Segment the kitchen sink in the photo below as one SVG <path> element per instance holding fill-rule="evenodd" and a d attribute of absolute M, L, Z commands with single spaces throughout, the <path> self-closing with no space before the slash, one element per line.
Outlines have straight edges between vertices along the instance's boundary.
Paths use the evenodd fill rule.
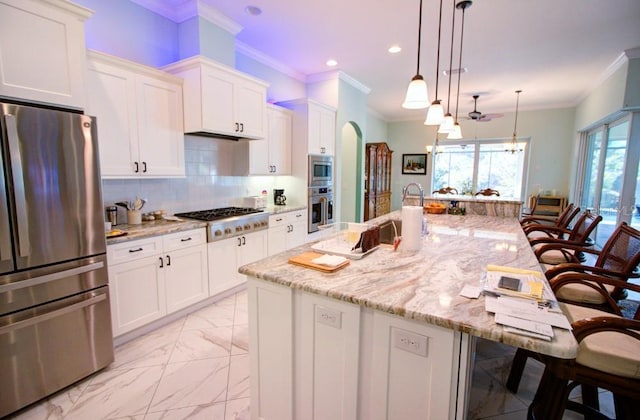
<path fill-rule="evenodd" d="M 392 219 L 381 224 L 379 232 L 379 239 L 381 244 L 389 244 L 393 245 L 397 230 L 397 236 L 401 236 L 402 224 L 401 220 Z M 395 230 L 393 229 L 395 224 Z"/>

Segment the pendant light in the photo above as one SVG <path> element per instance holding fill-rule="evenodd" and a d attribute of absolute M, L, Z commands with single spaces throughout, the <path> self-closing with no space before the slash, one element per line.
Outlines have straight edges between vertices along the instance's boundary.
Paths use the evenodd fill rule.
<path fill-rule="evenodd" d="M 422 0 L 420 0 L 420 12 L 419 16 L 418 39 L 417 66 L 417 70 L 416 74 L 412 79 L 407 89 L 405 100 L 401 107 L 408 109 L 423 109 L 429 106 L 427 85 L 420 73 L 419 69 L 420 59 L 421 33 L 422 13 Z"/>
<path fill-rule="evenodd" d="M 515 116 L 514 127 L 511 144 L 510 143 L 510 148 L 504 150 L 513 153 L 522 151 L 517 142 L 517 121 L 518 117 L 519 99 L 519 94 L 523 91 L 521 90 L 516 90 L 515 92 L 517 95 L 516 109 Z"/>
<path fill-rule="evenodd" d="M 454 121 L 452 116 L 450 112 L 451 95 L 451 74 L 452 70 L 453 50 L 454 39 L 455 29 L 455 0 L 452 0 L 452 11 L 453 9 L 452 17 L 451 46 L 450 54 L 449 73 L 448 100 L 447 105 L 447 111 L 442 122 L 439 127 L 438 132 L 444 134 L 449 133 L 453 129 Z"/>
<path fill-rule="evenodd" d="M 444 120 L 444 111 L 440 99 L 438 99 L 439 68 L 440 56 L 441 33 L 442 17 L 442 10 L 443 0 L 440 0 L 439 14 L 438 35 L 437 57 L 436 66 L 436 75 L 435 98 L 428 110 L 424 125 L 440 125 Z"/>
<path fill-rule="evenodd" d="M 456 112 L 454 126 L 452 131 L 450 131 L 447 138 L 450 139 L 461 139 L 463 138 L 460 126 L 458 120 L 459 94 L 460 96 L 460 82 L 462 70 L 462 52 L 464 32 L 464 28 L 465 10 L 472 5 L 472 0 L 464 0 L 457 3 L 456 8 L 462 10 L 462 16 L 461 31 L 460 44 L 458 82 L 457 91 L 456 108 Z"/>

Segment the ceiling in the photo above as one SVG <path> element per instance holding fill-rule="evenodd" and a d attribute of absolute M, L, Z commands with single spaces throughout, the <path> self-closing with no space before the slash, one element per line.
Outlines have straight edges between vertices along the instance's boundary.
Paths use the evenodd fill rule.
<path fill-rule="evenodd" d="M 501 113 L 515 111 L 516 90 L 521 88 L 520 110 L 573 107 L 610 73 L 612 67 L 626 50 L 640 47 L 640 0 L 475 0 L 465 13 L 462 65 L 469 70 L 461 75 L 459 115 L 463 116 L 473 109 L 472 95 L 479 94 L 478 109 L 484 113 Z M 407 85 L 416 72 L 419 0 L 370 1 L 364 0 L 198 0 L 216 9 L 242 27 L 235 39 L 304 75 L 340 70 L 371 89 L 368 99 L 368 107 L 387 121 L 424 119 L 425 110 L 406 110 L 401 107 Z M 419 70 L 428 83 L 430 99 L 434 100 L 435 90 L 438 18 L 439 0 L 423 0 L 422 44 Z M 449 68 L 453 0 L 444 0 L 440 65 L 440 71 Z M 458 9 L 454 45 L 453 68 L 458 68 L 461 13 Z M 140 4 L 162 3 L 164 7 L 175 8 L 194 0 L 133 0 Z M 446 109 L 449 78 L 440 74 L 438 95 Z M 456 75 L 451 84 L 451 112 L 455 115 Z M 248 15 L 244 9 L 248 5 L 258 6 L 263 12 L 257 16 Z M 394 56 L 386 51 L 394 43 L 404 48 Z M 338 66 L 330 69 L 325 63 L 330 58 L 337 60 Z"/>

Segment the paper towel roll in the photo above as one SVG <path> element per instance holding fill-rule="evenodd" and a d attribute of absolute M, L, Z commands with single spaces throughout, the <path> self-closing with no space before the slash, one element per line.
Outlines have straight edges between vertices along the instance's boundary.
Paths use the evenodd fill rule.
<path fill-rule="evenodd" d="M 403 206 L 401 211 L 402 227 L 402 235 L 401 249 L 405 251 L 417 251 L 422 248 L 423 228 L 422 224 L 423 218 L 423 208 L 420 206 Z"/>

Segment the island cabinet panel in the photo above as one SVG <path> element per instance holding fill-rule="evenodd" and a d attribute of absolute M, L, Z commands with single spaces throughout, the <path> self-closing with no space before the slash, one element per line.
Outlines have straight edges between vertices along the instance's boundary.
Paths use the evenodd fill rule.
<path fill-rule="evenodd" d="M 453 418 L 452 407 L 441 402 L 451 401 L 457 382 L 458 359 L 455 345 L 459 343 L 453 330 L 426 324 L 420 324 L 375 311 L 373 318 L 372 365 L 370 405 L 369 419 L 375 420 L 408 418 L 437 419 Z"/>
<path fill-rule="evenodd" d="M 249 330 L 251 347 L 250 356 L 251 370 L 250 393 L 252 397 L 251 404 L 252 419 L 261 418 L 265 420 L 293 420 L 293 290 L 289 288 L 249 279 L 248 291 L 249 313 Z"/>
<path fill-rule="evenodd" d="M 296 418 L 313 419 L 357 419 L 360 313 L 359 306 L 301 292 L 295 299 L 296 307 L 299 311 L 296 316 L 295 336 L 300 337 L 295 359 L 296 385 Z"/>
<path fill-rule="evenodd" d="M 469 379 L 467 373 L 472 371 L 473 340 L 457 331 L 400 317 L 350 303 L 250 277 L 248 282 L 249 310 L 249 330 L 251 353 L 251 419 L 313 419 L 376 420 L 415 419 L 466 419 L 466 404 Z"/>

